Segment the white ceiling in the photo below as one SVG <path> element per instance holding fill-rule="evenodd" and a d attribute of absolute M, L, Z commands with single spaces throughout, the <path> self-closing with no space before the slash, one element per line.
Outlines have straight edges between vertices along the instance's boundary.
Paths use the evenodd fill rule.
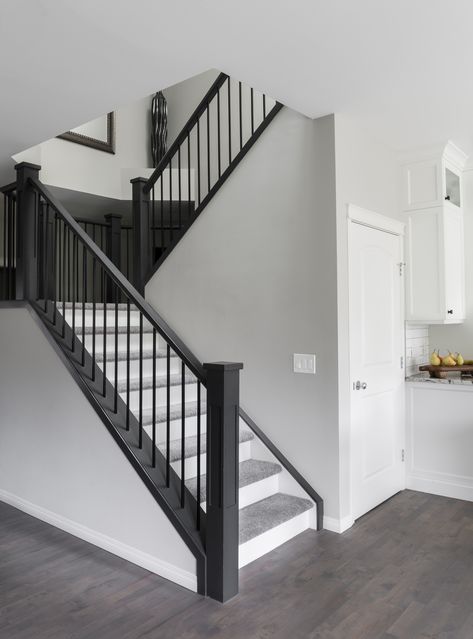
<path fill-rule="evenodd" d="M 11 155 L 108 111 L 210 68 L 217 68 L 251 84 L 310 117 L 339 112 L 350 114 L 375 136 L 397 150 L 438 143 L 450 138 L 467 152 L 473 151 L 473 2 L 463 0 L 166 0 L 2 0 L 0 8 L 0 182 L 12 177 Z"/>

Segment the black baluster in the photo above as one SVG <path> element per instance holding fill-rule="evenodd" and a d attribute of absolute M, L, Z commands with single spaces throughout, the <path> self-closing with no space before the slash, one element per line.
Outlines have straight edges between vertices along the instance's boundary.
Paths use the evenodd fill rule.
<path fill-rule="evenodd" d="M 252 87 L 250 91 L 251 112 L 251 131 L 253 135 L 254 133 L 254 91 Z"/>
<path fill-rule="evenodd" d="M 139 333 L 139 448 L 142 449 L 143 429 L 143 316 L 140 310 Z"/>
<path fill-rule="evenodd" d="M 197 380 L 197 384 L 197 457 L 197 518 L 196 522 L 197 530 L 200 530 L 201 518 L 200 510 L 201 512 L 201 382 Z"/>
<path fill-rule="evenodd" d="M 83 368 L 85 364 L 85 338 L 86 334 L 85 327 L 85 315 L 87 296 L 87 255 L 85 245 L 81 242 L 82 250 L 82 343 L 81 364 Z"/>
<path fill-rule="evenodd" d="M 156 328 L 153 327 L 153 356 L 152 360 L 153 364 L 153 371 L 152 394 L 153 392 L 152 401 L 152 463 L 153 469 L 156 465 Z"/>
<path fill-rule="evenodd" d="M 220 109 L 220 89 L 218 89 L 217 94 L 217 146 L 218 168 L 218 177 L 221 178 L 221 140 Z"/>
<path fill-rule="evenodd" d="M 170 241 L 172 242 L 174 238 L 173 215 L 173 210 L 172 187 L 172 157 L 169 162 L 169 214 L 170 236 Z"/>
<path fill-rule="evenodd" d="M 231 164 L 232 154 L 232 138 L 231 115 L 231 94 L 230 81 L 230 77 L 228 77 L 228 125 L 229 137 L 228 152 L 228 156 L 229 164 Z"/>
<path fill-rule="evenodd" d="M 161 234 L 161 252 L 164 251 L 165 245 L 165 239 L 164 216 L 164 196 L 163 198 L 164 186 L 163 184 L 164 180 L 164 174 L 162 173 L 160 177 L 160 187 L 161 201 L 160 212 Z M 154 256 L 152 256 L 153 262 L 154 264 Z"/>
<path fill-rule="evenodd" d="M 170 485 L 170 347 L 167 343 L 166 366 L 167 371 L 166 380 L 166 486 L 169 487 Z"/>
<path fill-rule="evenodd" d="M 208 103 L 206 108 L 207 124 L 207 174 L 208 172 L 207 178 L 207 182 L 208 192 L 210 191 L 211 185 L 211 179 L 210 170 L 211 172 L 210 163 L 210 114 L 209 105 Z"/>
<path fill-rule="evenodd" d="M 181 202 L 182 198 L 181 193 L 181 148 L 179 145 L 178 152 L 178 213 L 179 227 L 179 231 L 182 227 L 182 219 Z"/>
<path fill-rule="evenodd" d="M 127 410 L 126 419 L 126 430 L 129 431 L 130 427 L 130 300 L 127 296 L 127 352 L 126 375 L 127 380 L 126 397 Z"/>
<path fill-rule="evenodd" d="M 72 240 L 72 326 L 71 347 L 71 351 L 74 352 L 75 350 L 75 328 L 76 322 L 75 318 L 76 298 L 76 276 L 75 272 L 77 244 L 77 239 L 75 235 L 73 235 Z"/>
<path fill-rule="evenodd" d="M 96 377 L 96 259 L 94 255 L 92 258 L 92 381 L 96 382 L 95 381 Z"/>
<path fill-rule="evenodd" d="M 242 84 L 243 83 L 239 82 L 239 131 L 240 149 L 241 151 L 243 144 L 243 139 L 242 118 Z"/>
<path fill-rule="evenodd" d="M 107 308 L 106 297 L 104 294 L 107 289 L 106 276 L 105 270 L 102 267 L 102 288 L 103 320 L 103 365 L 103 377 L 102 394 L 105 399 L 106 395 L 106 386 L 107 364 Z"/>
<path fill-rule="evenodd" d="M 197 204 L 200 205 L 201 199 L 201 187 L 200 164 L 200 117 L 197 121 L 197 173 L 198 173 L 197 177 L 198 189 Z"/>
<path fill-rule="evenodd" d="M 183 508 L 185 504 L 185 418 L 186 420 L 185 411 L 185 364 L 183 360 L 181 363 L 181 507 Z"/>
<path fill-rule="evenodd" d="M 54 212 L 54 226 L 53 257 L 53 275 L 54 279 L 53 292 L 53 326 L 57 325 L 56 324 L 57 302 L 57 288 L 58 266 L 58 254 L 59 250 L 58 231 L 58 216 L 56 212 Z"/>
<path fill-rule="evenodd" d="M 114 372 L 114 413 L 117 414 L 118 410 L 118 333 L 119 328 L 118 325 L 118 307 L 119 291 L 117 283 L 115 286 L 115 349 Z"/>
<path fill-rule="evenodd" d="M 188 219 L 190 219 L 191 203 L 191 164 L 190 141 L 190 132 L 187 135 L 187 147 L 188 169 L 187 174 L 188 206 Z"/>
<path fill-rule="evenodd" d="M 62 336 L 63 340 L 65 337 L 66 317 L 66 277 L 67 273 L 66 260 L 66 242 L 67 234 L 66 223 L 62 222 L 63 231 L 62 232 L 63 237 L 62 246 L 62 268 L 63 272 L 62 283 L 62 312 L 63 316 L 62 331 Z"/>

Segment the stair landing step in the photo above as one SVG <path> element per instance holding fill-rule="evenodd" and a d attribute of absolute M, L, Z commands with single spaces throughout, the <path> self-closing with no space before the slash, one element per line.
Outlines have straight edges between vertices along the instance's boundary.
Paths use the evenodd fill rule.
<path fill-rule="evenodd" d="M 197 436 L 193 436 L 185 438 L 185 458 L 188 458 L 196 456 L 198 451 L 198 440 Z M 182 456 L 181 445 L 181 439 L 170 441 L 170 461 L 175 462 L 181 460 Z M 249 431 L 240 429 L 239 436 L 239 442 L 242 443 L 253 440 L 255 435 Z M 206 452 L 206 434 L 202 432 L 200 440 L 200 451 L 202 455 Z M 160 451 L 164 454 L 166 454 L 166 444 L 159 444 Z"/>
<path fill-rule="evenodd" d="M 239 543 L 243 544 L 260 535 L 278 526 L 311 509 L 314 505 L 309 500 L 283 493 L 277 493 L 258 502 L 249 505 L 240 510 L 239 517 L 240 524 L 239 539 Z"/>
<path fill-rule="evenodd" d="M 282 467 L 278 464 L 255 459 L 251 459 L 243 461 L 239 465 L 239 489 L 277 474 L 282 471 Z M 200 477 L 200 497 L 202 503 L 206 501 L 206 476 L 205 474 Z M 187 487 L 195 498 L 197 497 L 197 478 L 195 477 L 186 482 Z"/>

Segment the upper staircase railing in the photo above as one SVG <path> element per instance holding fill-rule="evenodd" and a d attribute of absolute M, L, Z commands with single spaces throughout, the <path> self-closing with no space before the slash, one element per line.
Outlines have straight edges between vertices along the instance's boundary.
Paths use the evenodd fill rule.
<path fill-rule="evenodd" d="M 146 282 L 169 254 L 184 234 L 210 201 L 282 107 L 279 103 L 221 72 L 158 165 L 149 179 L 137 178 L 133 182 L 135 253 L 137 259 L 134 276 L 135 287 L 142 291 Z"/>

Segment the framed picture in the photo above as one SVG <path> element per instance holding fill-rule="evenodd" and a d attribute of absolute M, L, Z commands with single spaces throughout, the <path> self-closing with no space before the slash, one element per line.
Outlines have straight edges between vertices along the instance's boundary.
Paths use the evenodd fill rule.
<path fill-rule="evenodd" d="M 112 112 L 107 114 L 75 128 L 56 137 L 92 148 L 114 154 L 115 152 L 115 120 L 114 113 Z"/>

